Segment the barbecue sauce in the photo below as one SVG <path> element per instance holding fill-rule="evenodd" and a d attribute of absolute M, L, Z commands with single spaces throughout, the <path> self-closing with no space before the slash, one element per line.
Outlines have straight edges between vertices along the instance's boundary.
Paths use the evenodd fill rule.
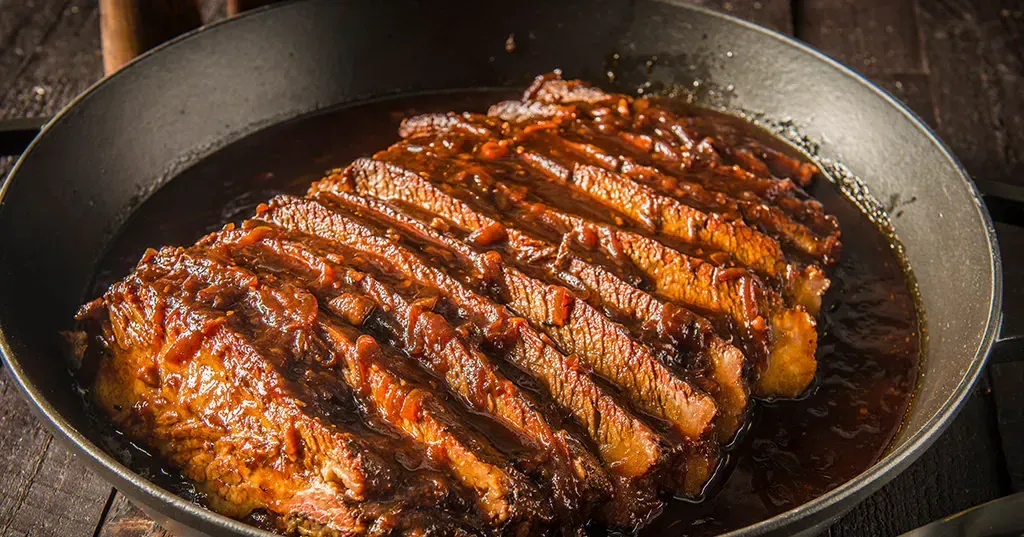
<path fill-rule="evenodd" d="M 808 190 L 841 223 L 843 248 L 819 317 L 818 368 L 816 384 L 802 401 L 759 402 L 749 428 L 729 455 L 729 462 L 703 502 L 670 501 L 661 515 L 640 532 L 644 535 L 711 535 L 743 527 L 794 508 L 836 487 L 868 468 L 883 454 L 898 430 L 910 403 L 917 378 L 922 336 L 915 296 L 902 263 L 887 236 L 829 181 L 819 177 Z M 515 96 L 489 91 L 414 96 L 370 102 L 288 122 L 251 135 L 214 153 L 154 193 L 128 219 L 100 266 L 88 296 L 96 296 L 133 267 L 146 248 L 158 245 L 186 245 L 229 222 L 238 222 L 254 214 L 256 205 L 280 193 L 300 194 L 327 169 L 344 166 L 357 157 L 368 156 L 396 141 L 400 119 L 415 113 L 463 110 L 485 111 L 494 101 Z M 184 479 L 152 460 L 145 452 L 118 436 L 111 443 L 133 468 L 167 488 L 198 502 L 203 499 Z M 742 120 L 707 111 L 690 110 L 702 125 L 724 139 L 738 135 L 754 136 L 769 146 L 788 152 L 792 150 Z M 256 513 L 248 522 L 265 526 L 265 517 Z M 593 526 L 591 534 L 603 534 L 605 529 Z"/>

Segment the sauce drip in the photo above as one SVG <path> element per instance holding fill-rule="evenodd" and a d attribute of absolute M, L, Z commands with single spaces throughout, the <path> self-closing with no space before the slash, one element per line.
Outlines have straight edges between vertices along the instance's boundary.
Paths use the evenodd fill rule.
<path fill-rule="evenodd" d="M 640 535 L 712 535 L 755 523 L 798 506 L 838 486 L 868 468 L 882 455 L 899 428 L 912 397 L 918 373 L 921 333 L 915 298 L 901 263 L 885 234 L 831 183 L 819 178 L 809 191 L 841 222 L 843 249 L 820 314 L 817 383 L 810 395 L 799 401 L 759 402 L 749 430 L 731 454 L 722 478 L 701 504 L 673 501 Z M 98 296 L 113 282 L 131 269 L 148 246 L 190 244 L 202 235 L 253 215 L 256 205 L 280 193 L 300 194 L 327 169 L 344 166 L 357 157 L 370 155 L 396 141 L 400 119 L 415 113 L 486 109 L 493 101 L 517 96 L 492 90 L 415 96 L 370 102 L 288 122 L 251 135 L 222 149 L 187 170 L 152 195 L 131 216 L 101 262 L 88 297 Z M 203 499 L 190 484 L 114 432 L 107 447 L 131 467 L 166 488 L 197 502 Z M 690 110 L 725 131 L 746 132 L 781 150 L 781 143 L 741 120 L 712 112 Z M 259 513 L 248 522 L 263 526 Z"/>

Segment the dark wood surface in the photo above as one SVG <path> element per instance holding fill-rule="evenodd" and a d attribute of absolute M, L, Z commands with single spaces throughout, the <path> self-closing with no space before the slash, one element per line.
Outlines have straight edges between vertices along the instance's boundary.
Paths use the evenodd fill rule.
<path fill-rule="evenodd" d="M 1013 0 L 703 0 L 697 2 L 801 38 L 876 81 L 906 103 L 944 139 L 977 179 L 1024 185 L 1024 3 Z M 951 428 L 918 462 L 828 530 L 828 536 L 894 535 L 1024 487 L 1024 361 L 991 364 L 983 381 Z M 5 371 L 0 374 L 0 535 L 162 537 L 168 534 L 103 481 L 89 473 L 68 451 L 55 443 L 28 408 Z M 102 76 L 97 0 L 0 0 L 0 118 L 48 117 Z M 1020 334 L 1024 317 L 1024 228 L 998 225 L 1006 269 L 1008 325 Z M 203 0 L 203 17 L 208 21 L 225 16 L 227 0 Z M 0 175 L 6 174 L 14 160 L 0 156 Z"/>

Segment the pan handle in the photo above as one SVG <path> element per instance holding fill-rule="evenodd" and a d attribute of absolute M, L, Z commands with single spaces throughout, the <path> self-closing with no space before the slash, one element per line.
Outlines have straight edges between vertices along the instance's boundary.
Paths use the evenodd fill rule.
<path fill-rule="evenodd" d="M 1024 362 L 1024 334 L 1015 332 L 1016 327 L 1010 327 L 1011 324 L 1004 315 L 1000 333 L 993 346 L 989 356 L 989 363 L 994 364 L 1017 362 Z"/>
<path fill-rule="evenodd" d="M 18 118 L 0 121 L 0 156 L 18 156 L 23 152 L 39 132 L 47 120 L 43 118 Z"/>
<path fill-rule="evenodd" d="M 1013 308 L 1013 303 L 1019 302 L 1019 298 L 1013 295 L 1020 293 L 1012 287 L 1017 284 L 1015 280 L 1017 275 L 1024 271 L 1024 267 L 1017 266 L 1024 257 L 1015 252 L 1011 256 L 1005 250 L 1002 255 L 1004 262 L 1004 281 L 1006 285 L 1003 316 L 999 336 L 990 355 L 990 363 L 1002 363 L 1024 361 L 1024 319 Z M 1000 224 L 1019 228 L 1019 233 L 1024 233 L 1024 187 L 996 181 L 976 180 L 977 186 L 994 221 Z"/>
<path fill-rule="evenodd" d="M 994 221 L 1019 227 L 1024 228 L 1024 186 L 1014 185 L 999 181 L 981 180 L 974 180 L 987 206 Z"/>

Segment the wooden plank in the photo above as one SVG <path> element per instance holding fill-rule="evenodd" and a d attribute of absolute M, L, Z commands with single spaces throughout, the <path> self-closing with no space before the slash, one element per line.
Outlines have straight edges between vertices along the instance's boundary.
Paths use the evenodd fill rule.
<path fill-rule="evenodd" d="M 49 117 L 100 76 L 99 33 L 96 2 L 87 0 L 25 2 L 0 0 L 3 15 L 0 19 L 0 119 L 27 117 Z M 5 177 L 15 159 L 0 155 L 0 177 Z"/>
<path fill-rule="evenodd" d="M 920 19 L 925 56 L 930 71 L 939 133 L 976 178 L 1024 185 L 1024 99 L 1020 99 L 1024 92 L 1024 9 L 1017 0 L 937 0 L 920 2 Z"/>
<path fill-rule="evenodd" d="M 61 446 L 55 443 L 29 409 L 9 375 L 5 371 L 0 374 L 0 474 L 3 478 L 0 482 L 0 535 L 65 536 L 91 534 L 99 523 L 105 506 L 112 490 L 110 486 L 90 473 Z"/>
<path fill-rule="evenodd" d="M 924 55 L 920 43 L 920 28 L 916 8 L 913 1 L 891 2 L 887 0 L 808 0 L 796 2 L 794 18 L 799 22 L 798 37 L 853 69 L 867 76 L 906 104 L 931 127 L 936 124 L 935 107 L 931 95 L 931 87 Z"/>
<path fill-rule="evenodd" d="M 102 70 L 99 48 L 98 10 L 95 1 L 83 0 L 70 0 L 63 2 L 23 2 L 34 13 L 22 21 L 26 26 L 13 30 L 8 37 L 14 40 L 16 46 L 0 49 L 0 119 L 15 117 L 49 117 L 101 76 Z"/>
<path fill-rule="evenodd" d="M 999 446 L 993 440 L 997 435 L 993 415 L 994 410 L 991 391 L 984 385 L 979 386 L 953 424 L 920 459 L 877 493 L 871 496 L 830 529 L 830 537 L 858 537 L 866 535 L 897 535 L 927 523 L 1001 496 L 1005 493 L 1001 478 L 1003 471 Z"/>
<path fill-rule="evenodd" d="M 112 490 L 110 486 L 90 473 L 61 446 L 54 443 L 20 396 L 7 372 L 0 374 L 0 473 L 4 478 L 0 483 L 0 535 L 67 536 L 92 534 L 99 523 Z M 0 19 L 0 119 L 20 117 L 49 117 L 100 77 L 99 34 L 96 3 L 88 0 L 51 1 L 41 2 L 2 2 L 3 15 Z M 15 160 L 10 157 L 0 158 L 0 176 L 6 175 Z"/>
<path fill-rule="evenodd" d="M 793 34 L 792 13 L 789 0 L 688 0 L 690 3 L 714 9 L 761 25 L 786 34 Z"/>
<path fill-rule="evenodd" d="M 4 478 L 0 483 L 0 535 L 44 535 L 65 536 L 90 535 L 96 532 L 113 489 L 103 481 L 89 473 L 61 446 L 54 444 L 14 387 L 8 375 L 0 372 L 0 473 Z M 0 119 L 23 117 L 49 117 L 102 76 L 97 2 L 88 0 L 49 0 L 40 2 L 0 2 L 3 15 L 0 19 Z M 131 534 L 129 529 L 143 527 L 148 519 L 118 495 L 111 519 L 117 532 L 104 535 L 141 535 L 160 537 L 165 535 L 158 527 Z M 225 0 L 205 0 L 203 7 L 207 22 L 223 17 Z M 16 159 L 0 156 L 0 177 L 6 176 Z"/>
<path fill-rule="evenodd" d="M 44 2 L 40 5 L 34 5 L 29 2 L 7 1 L 0 4 L 4 15 L 0 19 L 0 94 L 7 93 L 10 84 L 18 78 L 19 71 L 43 42 L 49 32 L 62 17 L 63 2 Z"/>
<path fill-rule="evenodd" d="M 102 526 L 96 533 L 94 537 L 174 537 L 171 533 L 156 524 L 153 520 L 121 494 L 117 492 Z"/>
<path fill-rule="evenodd" d="M 801 24 L 797 36 L 857 71 L 870 75 L 888 73 L 925 73 L 924 57 L 921 50 L 916 10 L 913 2 L 881 0 L 808 0 L 796 3 L 796 18 Z"/>
<path fill-rule="evenodd" d="M 5 11 L 0 23 L 0 120 L 11 118 L 52 116 L 102 75 L 99 41 L 98 11 L 95 1 L 83 0 L 56 1 L 50 0 L 45 2 L 1 2 Z M 14 158 L 0 156 L 0 177 L 5 177 L 14 162 Z"/>
<path fill-rule="evenodd" d="M 111 491 L 111 487 L 90 474 L 59 445 L 54 444 L 20 396 L 5 371 L 0 379 L 0 472 L 5 478 L 0 484 L 0 535 L 87 535 L 94 531 Z M 0 118 L 50 116 L 96 79 L 100 73 L 98 24 L 95 3 L 85 0 L 70 0 L 58 2 L 4 2 L 0 35 Z M 0 162 L 0 174 L 6 175 L 14 159 L 4 157 Z"/>
<path fill-rule="evenodd" d="M 199 2 L 200 10 L 203 22 L 207 24 L 223 19 L 227 14 L 227 0 L 200 0 Z"/>

